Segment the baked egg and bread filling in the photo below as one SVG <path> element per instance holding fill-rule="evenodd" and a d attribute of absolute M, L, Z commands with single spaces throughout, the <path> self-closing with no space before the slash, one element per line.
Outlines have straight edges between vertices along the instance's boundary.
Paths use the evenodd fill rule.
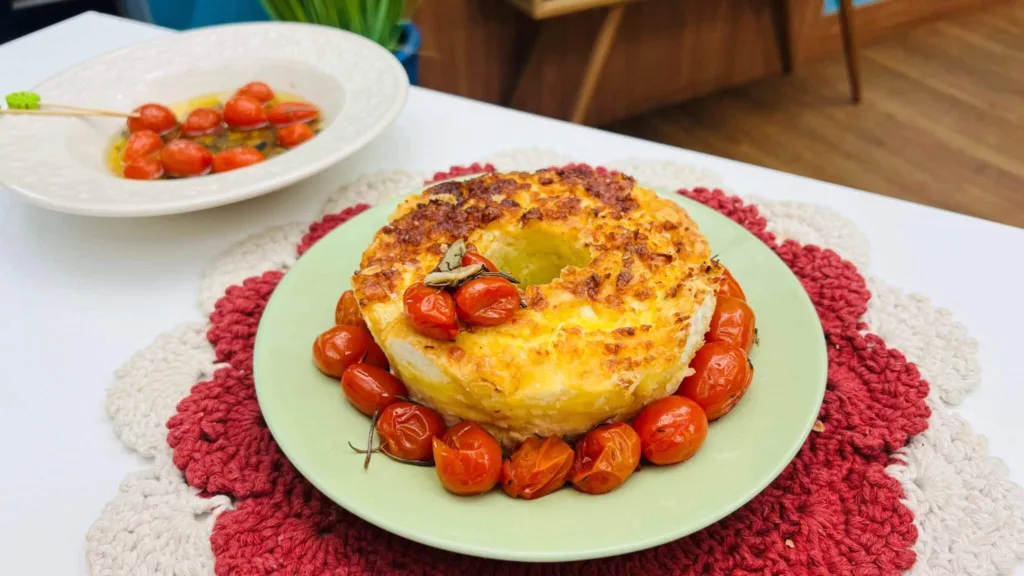
<path fill-rule="evenodd" d="M 412 397 L 436 410 L 451 424 L 464 419 L 479 424 L 508 449 L 533 436 L 558 436 L 571 441 L 603 423 L 628 420 L 649 404 L 676 392 L 709 328 L 722 272 L 705 238 L 683 207 L 641 186 L 628 176 L 583 167 L 486 175 L 463 181 L 445 181 L 403 201 L 363 254 L 360 269 L 352 278 L 353 293 L 367 328 Z M 504 309 L 478 309 L 480 322 L 461 322 L 453 329 L 425 329 L 409 311 L 411 291 L 441 291 L 472 278 L 497 278 L 517 280 L 514 293 L 505 288 Z M 491 313 L 501 313 L 501 323 L 488 321 Z M 506 304 L 515 295 L 514 311 Z"/>

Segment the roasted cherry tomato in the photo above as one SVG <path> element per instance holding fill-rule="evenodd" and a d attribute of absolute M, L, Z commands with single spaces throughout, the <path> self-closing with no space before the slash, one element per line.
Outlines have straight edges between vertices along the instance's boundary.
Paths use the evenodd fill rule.
<path fill-rule="evenodd" d="M 743 291 L 739 284 L 727 269 L 723 268 L 723 275 L 718 292 L 718 296 L 728 296 L 745 301 L 746 299 Z"/>
<path fill-rule="evenodd" d="M 335 310 L 335 316 L 336 324 L 359 326 L 368 331 L 366 324 L 359 310 L 353 290 L 347 290 L 340 297 Z M 389 369 L 389 362 L 381 347 L 371 338 L 363 362 L 385 370 Z"/>
<path fill-rule="evenodd" d="M 141 116 L 127 119 L 127 125 L 129 132 L 133 133 L 145 130 L 151 130 L 160 135 L 166 134 L 172 130 L 177 126 L 178 122 L 177 118 L 171 110 L 165 106 L 153 103 L 149 103 L 133 110 Z"/>
<path fill-rule="evenodd" d="M 520 307 L 521 301 L 518 291 L 511 282 L 501 276 L 480 276 L 461 285 L 454 294 L 458 318 L 471 325 L 488 326 L 493 326 L 501 324 L 509 320 Z"/>
<path fill-rule="evenodd" d="M 347 367 L 343 372 L 341 378 L 341 385 L 346 397 L 353 406 L 366 415 L 372 416 L 375 411 L 380 410 L 408 395 L 407 389 L 399 379 L 382 368 L 362 362 L 357 362 Z"/>
<path fill-rule="evenodd" d="M 481 254 L 474 252 L 466 252 L 462 259 L 461 264 L 463 266 L 469 266 L 475 264 L 481 264 L 487 271 L 494 272 L 498 272 L 499 270 L 495 264 Z"/>
<path fill-rule="evenodd" d="M 128 163 L 150 156 L 161 149 L 165 145 L 162 137 L 152 130 L 141 130 L 131 134 L 126 142 L 122 152 L 122 158 L 123 162 Z"/>
<path fill-rule="evenodd" d="M 366 325 L 358 306 L 357 300 L 352 290 L 346 290 L 340 297 L 335 310 L 335 318 L 336 324 L 344 324 L 366 326 Z"/>
<path fill-rule="evenodd" d="M 164 172 L 163 165 L 155 155 L 135 160 L 125 165 L 123 169 L 124 178 L 140 180 L 153 180 L 158 179 L 163 176 Z"/>
<path fill-rule="evenodd" d="M 640 439 L 642 455 L 653 464 L 664 465 L 682 462 L 696 454 L 706 438 L 708 431 L 708 420 L 702 408 L 690 398 L 679 396 L 668 396 L 649 405 L 637 415 L 632 424 Z"/>
<path fill-rule="evenodd" d="M 421 405 L 404 401 L 390 404 L 382 412 L 376 425 L 380 437 L 381 449 L 390 455 L 402 459 L 427 462 L 432 460 L 434 456 L 433 442 L 438 441 L 445 434 L 446 426 L 442 417 L 436 411 Z"/>
<path fill-rule="evenodd" d="M 217 173 L 225 172 L 252 165 L 264 161 L 265 157 L 258 149 L 251 147 L 238 147 L 217 153 L 212 159 L 212 163 L 213 171 Z"/>
<path fill-rule="evenodd" d="M 492 489 L 498 481 L 502 470 L 502 451 L 497 441 L 486 431 L 477 424 L 463 421 L 448 429 L 442 439 L 433 439 L 433 453 L 438 477 L 446 490 L 457 495 L 472 495 L 484 493 Z"/>
<path fill-rule="evenodd" d="M 410 286 L 404 293 L 404 309 L 411 325 L 419 333 L 425 336 L 441 340 L 454 340 L 459 332 L 458 318 L 454 299 L 450 293 L 442 289 L 428 287 L 419 282 Z"/>
<path fill-rule="evenodd" d="M 755 318 L 753 310 L 742 300 L 732 297 L 719 295 L 706 337 L 709 342 L 719 341 L 728 342 L 741 348 L 748 354 L 756 341 Z"/>
<path fill-rule="evenodd" d="M 315 120 L 319 117 L 320 111 L 315 105 L 304 102 L 282 102 L 272 107 L 267 115 L 270 123 L 276 127 L 286 126 L 292 124 L 302 122 L 309 122 Z"/>
<path fill-rule="evenodd" d="M 205 107 L 203 108 L 198 108 L 190 112 L 182 126 L 182 132 L 185 136 L 194 137 L 215 133 L 221 126 L 223 117 L 220 111 L 214 108 Z"/>
<path fill-rule="evenodd" d="M 372 365 L 385 370 L 389 370 L 389 361 L 381 347 L 371 338 L 365 357 L 364 356 L 363 362 L 367 364 Z"/>
<path fill-rule="evenodd" d="M 274 98 L 274 94 L 271 88 L 265 83 L 258 81 L 253 81 L 242 87 L 238 92 L 238 94 L 246 95 L 254 98 L 264 104 L 268 102 Z"/>
<path fill-rule="evenodd" d="M 520 497 L 526 500 L 530 500 L 542 497 L 562 487 L 565 483 L 571 470 L 574 458 L 574 451 L 566 442 L 556 436 L 543 439 L 532 437 L 525 440 L 502 466 L 501 487 L 511 498 Z"/>
<path fill-rule="evenodd" d="M 237 95 L 224 104 L 223 113 L 223 119 L 229 127 L 241 130 L 251 130 L 267 126 L 267 114 L 259 100 L 247 95 Z"/>
<path fill-rule="evenodd" d="M 693 400 L 704 409 L 708 421 L 713 421 L 729 412 L 739 401 L 751 383 L 753 376 L 753 367 L 742 349 L 732 344 L 720 341 L 707 343 L 697 351 L 689 366 L 696 371 L 682 381 L 677 393 Z"/>
<path fill-rule="evenodd" d="M 329 376 L 340 379 L 347 368 L 363 359 L 371 339 L 369 333 L 359 326 L 339 325 L 329 329 L 317 337 L 313 345 L 313 359 L 320 371 Z"/>
<path fill-rule="evenodd" d="M 315 135 L 312 129 L 306 124 L 302 123 L 298 123 L 279 128 L 277 132 L 277 139 L 280 144 L 288 148 L 292 148 L 310 139 Z"/>
<path fill-rule="evenodd" d="M 639 464 L 641 456 L 641 446 L 640 439 L 632 427 L 624 423 L 614 423 L 601 426 L 588 433 L 576 446 L 573 468 L 570 475 L 570 480 L 579 491 L 591 494 L 601 494 L 609 492 L 621 486 L 635 470 Z"/>
<path fill-rule="evenodd" d="M 199 176 L 210 172 L 212 161 L 212 156 L 209 151 L 199 144 L 188 140 L 173 140 L 165 145 L 160 154 L 161 161 L 164 169 L 170 176 L 185 177 Z"/>

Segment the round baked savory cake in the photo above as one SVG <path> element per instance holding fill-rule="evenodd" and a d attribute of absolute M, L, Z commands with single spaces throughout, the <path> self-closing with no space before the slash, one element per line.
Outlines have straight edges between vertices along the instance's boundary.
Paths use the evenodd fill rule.
<path fill-rule="evenodd" d="M 462 419 L 479 423 L 508 448 L 533 435 L 574 438 L 604 422 L 628 420 L 650 402 L 675 393 L 695 352 L 701 347 L 716 303 L 715 289 L 722 273 L 698 227 L 682 207 L 640 186 L 629 176 L 580 167 L 524 173 L 493 173 L 468 180 L 441 182 L 401 203 L 367 249 L 352 282 L 359 308 L 374 338 L 411 394 L 452 421 Z M 509 321 L 494 327 L 467 326 L 450 342 L 427 337 L 414 330 L 403 310 L 403 292 L 435 269 L 448 247 L 460 239 L 519 281 L 523 305 Z"/>

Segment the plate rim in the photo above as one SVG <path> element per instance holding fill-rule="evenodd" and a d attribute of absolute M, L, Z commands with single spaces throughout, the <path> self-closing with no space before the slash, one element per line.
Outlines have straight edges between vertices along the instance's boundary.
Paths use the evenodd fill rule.
<path fill-rule="evenodd" d="M 657 536 L 594 548 L 578 548 L 569 552 L 557 551 L 511 551 L 504 549 L 464 543 L 455 540 L 436 538 L 430 533 L 405 529 L 402 524 L 377 517 L 372 510 L 359 506 L 358 502 L 340 502 L 344 498 L 334 499 L 319 481 L 313 480 L 304 467 L 292 459 L 283 445 L 274 439 L 282 453 L 301 475 L 325 497 L 346 511 L 383 530 L 411 541 L 440 550 L 486 559 L 530 563 L 585 561 L 644 551 L 691 535 L 724 519 L 747 504 L 774 482 L 795 458 L 806 442 L 820 413 L 826 390 L 829 364 L 824 329 L 818 335 L 817 357 L 822 360 L 820 373 L 815 381 L 819 383 L 815 392 L 814 410 L 809 412 L 810 416 L 803 426 L 799 438 L 765 478 L 735 500 L 734 504 L 723 508 L 717 518 L 697 529 L 668 530 Z M 272 420 L 263 410 L 256 359 L 260 345 L 260 329 L 274 301 L 273 296 L 288 279 L 293 264 L 274 289 L 263 311 L 254 341 L 253 370 L 254 386 L 261 413 L 272 436 L 274 427 Z M 691 202 L 718 213 L 767 249 L 801 287 L 800 279 L 776 252 L 740 224 L 698 201 L 682 196 L 684 202 Z M 432 186 L 435 182 L 418 189 L 403 193 L 370 209 L 386 206 L 399 202 Z M 805 289 L 800 291 L 804 303 L 820 327 L 820 316 Z M 659 187 L 648 187 L 662 197 L 674 198 L 677 194 Z M 319 240 L 339 231 L 343 226 L 338 226 Z M 352 220 L 366 216 L 364 212 L 353 217 Z M 304 255 L 318 248 L 315 244 Z M 456 178 L 462 180 L 479 175 Z"/>
<path fill-rule="evenodd" d="M 396 96 L 388 109 L 371 128 L 340 146 L 307 162 L 305 167 L 274 175 L 241 187 L 228 185 L 227 189 L 235 189 L 235 193 L 154 202 L 141 206 L 121 203 L 113 205 L 91 206 L 89 201 L 76 201 L 51 197 L 7 180 L 0 173 L 0 186 L 19 196 L 31 204 L 57 212 L 82 216 L 124 218 L 163 216 L 194 212 L 236 203 L 278 191 L 287 186 L 314 176 L 358 152 L 393 124 L 407 103 L 410 84 L 404 67 L 391 53 L 378 44 L 360 35 L 336 28 L 308 23 L 272 21 L 268 22 L 241 22 L 202 27 L 161 36 L 111 50 L 66 67 L 37 83 L 31 90 L 38 92 L 40 88 L 75 70 L 155 44 L 210 34 L 227 29 L 250 28 L 315 28 L 332 32 L 391 56 L 391 69 L 398 84 Z M 162 182 L 150 182 L 158 186 Z"/>

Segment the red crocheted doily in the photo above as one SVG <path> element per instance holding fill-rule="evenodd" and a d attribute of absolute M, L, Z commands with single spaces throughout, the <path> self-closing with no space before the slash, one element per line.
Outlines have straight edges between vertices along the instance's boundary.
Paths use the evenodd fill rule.
<path fill-rule="evenodd" d="M 339 508 L 303 479 L 281 453 L 264 422 L 255 395 L 252 372 L 253 345 L 259 318 L 282 273 L 271 271 L 229 288 L 216 306 L 208 336 L 219 361 L 228 363 L 209 380 L 196 385 L 167 424 L 175 462 L 191 485 L 203 491 L 233 497 L 236 508 L 217 517 L 211 539 L 217 575 L 419 575 L 516 575 L 847 574 L 864 575 L 897 574 L 912 567 L 916 557 L 911 548 L 917 537 L 912 514 L 900 501 L 903 494 L 899 483 L 883 471 L 893 453 L 926 428 L 930 412 L 924 400 L 929 389 L 914 366 L 860 323 L 870 295 L 855 267 L 831 251 L 790 241 L 778 243 L 756 208 L 717 190 L 698 189 L 679 192 L 732 218 L 776 251 L 802 282 L 819 314 L 827 341 L 829 360 L 828 384 L 820 414 L 825 430 L 813 433 L 780 477 L 746 506 L 699 533 L 653 549 L 612 558 L 562 564 L 532 565 L 486 560 L 435 550 L 384 532 Z M 314 223 L 298 247 L 300 254 L 331 230 L 368 207 L 362 204 Z M 435 179 L 493 170 L 493 166 L 476 165 L 435 175 Z"/>

